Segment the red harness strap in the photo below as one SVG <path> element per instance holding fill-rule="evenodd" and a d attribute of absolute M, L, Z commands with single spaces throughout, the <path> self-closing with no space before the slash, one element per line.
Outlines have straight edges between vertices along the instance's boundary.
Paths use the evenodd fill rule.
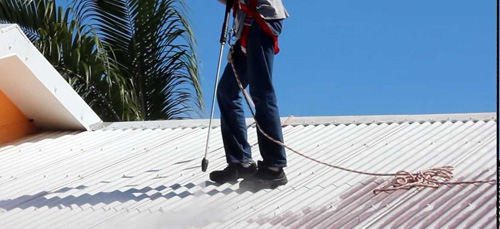
<path fill-rule="evenodd" d="M 262 16 L 257 10 L 257 6 L 258 0 L 251 0 L 248 6 L 242 4 L 238 2 L 234 7 L 239 7 L 239 9 L 246 13 L 246 18 L 244 24 L 244 26 L 241 37 L 241 42 L 242 50 L 246 55 L 246 47 L 248 39 L 248 35 L 252 24 L 252 19 L 256 21 L 262 31 L 272 38 L 274 41 L 274 51 L 277 55 L 280 51 L 278 43 L 278 37 L 274 34 L 265 20 Z"/>

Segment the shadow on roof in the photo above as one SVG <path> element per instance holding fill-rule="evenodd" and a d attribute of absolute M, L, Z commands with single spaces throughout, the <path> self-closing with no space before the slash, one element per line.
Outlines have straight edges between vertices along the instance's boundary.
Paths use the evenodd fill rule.
<path fill-rule="evenodd" d="M 215 188 L 209 191 L 192 191 L 191 189 L 195 187 L 208 187 L 212 186 L 217 187 L 218 185 L 210 181 L 207 181 L 200 184 L 189 183 L 183 185 L 176 183 L 169 186 L 161 185 L 157 187 L 146 187 L 141 189 L 131 188 L 125 191 L 118 190 L 110 192 L 101 192 L 91 195 L 87 193 L 77 196 L 70 195 L 62 198 L 58 196 L 46 197 L 50 195 L 56 195 L 68 192 L 73 192 L 82 191 L 90 187 L 81 185 L 77 187 L 65 187 L 55 191 L 44 191 L 31 195 L 24 195 L 14 199 L 0 200 L 0 209 L 4 209 L 8 211 L 15 209 L 41 208 L 45 207 L 52 208 L 56 207 L 59 208 L 77 206 L 81 207 L 85 205 L 110 204 L 114 202 L 118 202 L 123 203 L 131 200 L 136 202 L 147 199 L 152 201 L 161 198 L 168 200 L 177 197 L 182 199 L 191 196 L 197 196 L 206 195 L 213 196 L 221 193 L 227 195 L 232 193 L 236 193 L 240 194 L 246 191 L 241 189 L 234 190 L 229 188 L 220 191 Z M 181 188 L 186 191 L 179 192 Z M 100 183 L 110 183 L 104 181 Z"/>

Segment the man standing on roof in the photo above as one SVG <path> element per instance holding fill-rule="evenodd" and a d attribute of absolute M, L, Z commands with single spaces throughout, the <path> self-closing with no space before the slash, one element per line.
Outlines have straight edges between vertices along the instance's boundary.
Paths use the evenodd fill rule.
<path fill-rule="evenodd" d="M 244 87 L 250 86 L 250 94 L 255 105 L 256 119 L 264 131 L 274 139 L 283 142 L 283 137 L 277 101 L 272 81 L 272 75 L 274 55 L 279 52 L 277 38 L 281 32 L 284 19 L 289 16 L 281 0 L 234 0 L 233 12 L 235 17 L 233 29 L 236 41 L 232 58 L 235 63 L 238 75 Z M 281 146 L 271 141 L 257 131 L 260 153 L 263 159 L 256 165 L 251 156 L 251 147 L 247 140 L 247 130 L 239 87 L 235 78 L 231 64 L 227 64 L 218 86 L 217 97 L 221 114 L 221 127 L 224 146 L 228 166 L 223 170 L 210 173 L 210 179 L 218 183 L 233 182 L 240 178 L 245 178 L 241 185 L 255 185 L 259 188 L 274 188 L 281 185 L 285 185 L 288 181 L 283 169 L 287 164 L 285 149 Z M 225 4 L 227 0 L 217 0 Z"/>

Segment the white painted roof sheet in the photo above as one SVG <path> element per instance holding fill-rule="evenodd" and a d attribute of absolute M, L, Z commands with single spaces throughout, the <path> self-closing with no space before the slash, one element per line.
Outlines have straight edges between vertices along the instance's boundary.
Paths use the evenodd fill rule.
<path fill-rule="evenodd" d="M 208 181 L 208 173 L 202 173 L 199 166 L 204 150 L 207 130 L 200 121 L 105 124 L 105 128 L 89 132 L 54 132 L 37 134 L 10 145 L 0 146 L 0 228 L 245 228 L 496 228 L 496 184 L 445 186 L 436 189 L 412 189 L 374 195 L 372 191 L 389 179 L 357 175 L 325 167 L 288 152 L 289 167 L 285 170 L 289 179 L 288 184 L 275 190 L 263 190 L 255 193 L 239 190 L 239 183 L 218 186 Z M 415 171 L 436 166 L 451 165 L 456 167 L 454 181 L 476 179 L 497 179 L 497 156 L 496 113 L 475 114 L 412 116 L 383 116 L 300 118 L 290 119 L 283 129 L 286 143 L 312 157 L 334 164 L 365 171 L 386 173 L 401 170 Z M 209 172 L 226 166 L 219 127 L 214 127 L 209 153 Z M 249 137 L 255 160 L 260 159 L 254 126 L 249 127 Z"/>
<path fill-rule="evenodd" d="M 14 24 L 0 24 L 0 89 L 19 108 L 28 119 L 32 119 L 35 125 L 40 128 L 54 130 L 89 130 L 91 125 L 103 122 L 89 106 L 74 90 L 48 61 L 30 41 L 25 35 L 19 26 Z"/>

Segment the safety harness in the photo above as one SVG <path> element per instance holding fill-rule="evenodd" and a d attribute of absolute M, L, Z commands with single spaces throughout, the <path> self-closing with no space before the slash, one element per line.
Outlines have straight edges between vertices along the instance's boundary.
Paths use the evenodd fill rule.
<path fill-rule="evenodd" d="M 274 42 L 274 51 L 277 55 L 280 51 L 278 43 L 278 37 L 274 34 L 269 25 L 260 13 L 258 13 L 257 8 L 258 0 L 250 0 L 248 5 L 243 4 L 237 0 L 233 7 L 233 15 L 235 19 L 239 11 L 245 12 L 246 16 L 243 25 L 244 26 L 242 31 L 241 38 L 241 44 L 242 50 L 246 55 L 246 48 L 248 40 L 248 37 L 252 23 L 255 21 L 258 25 L 262 31 L 272 38 Z"/>

